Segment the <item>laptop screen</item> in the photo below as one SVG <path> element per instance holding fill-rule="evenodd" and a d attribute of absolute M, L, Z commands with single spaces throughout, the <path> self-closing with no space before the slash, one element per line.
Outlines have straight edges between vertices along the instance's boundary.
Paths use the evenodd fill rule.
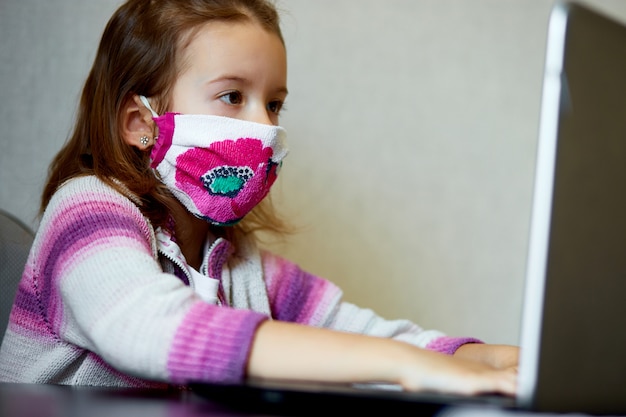
<path fill-rule="evenodd" d="M 529 253 L 521 342 L 520 401 L 523 405 L 543 411 L 605 413 L 626 411 L 626 333 L 623 329 L 623 319 L 626 315 L 626 166 L 626 27 L 592 10 L 573 3 L 562 3 L 555 6 L 550 19 L 542 103 Z"/>

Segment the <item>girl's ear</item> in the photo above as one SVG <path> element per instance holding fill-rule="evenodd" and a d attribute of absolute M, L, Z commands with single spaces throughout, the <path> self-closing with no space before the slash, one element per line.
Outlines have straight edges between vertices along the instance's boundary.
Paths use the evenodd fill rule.
<path fill-rule="evenodd" d="M 138 95 L 134 95 L 132 98 L 127 100 L 122 110 L 121 118 L 122 126 L 122 136 L 124 140 L 128 145 L 137 147 L 141 150 L 145 150 L 154 144 L 156 125 L 152 118 L 152 114 L 141 101 Z"/>

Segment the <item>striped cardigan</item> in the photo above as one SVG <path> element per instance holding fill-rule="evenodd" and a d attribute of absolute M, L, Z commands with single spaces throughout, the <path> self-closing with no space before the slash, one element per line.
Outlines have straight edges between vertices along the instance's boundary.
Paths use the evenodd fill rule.
<path fill-rule="evenodd" d="M 272 319 L 398 339 L 427 348 L 452 354 L 459 345 L 476 340 L 447 337 L 438 331 L 426 330 L 407 320 L 385 320 L 368 309 L 362 309 L 341 300 L 341 291 L 334 285 L 273 254 L 258 249 L 252 242 L 241 239 L 235 252 L 228 241 L 220 239 L 208 247 L 202 268 L 197 272 L 187 265 L 176 243 L 164 232 L 154 229 L 132 200 L 93 177 L 81 177 L 68 182 L 55 193 L 43 216 L 20 284 L 0 351 L 0 381 L 81 385 L 152 387 L 184 384 L 190 381 L 238 382 L 244 379 L 250 348 L 257 326 L 265 320 Z"/>

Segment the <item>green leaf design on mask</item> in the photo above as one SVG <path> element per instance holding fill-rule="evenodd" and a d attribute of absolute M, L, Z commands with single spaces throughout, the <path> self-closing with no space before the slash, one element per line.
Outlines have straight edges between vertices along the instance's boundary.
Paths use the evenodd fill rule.
<path fill-rule="evenodd" d="M 228 195 L 238 191 L 243 187 L 244 180 L 236 176 L 231 176 L 227 177 L 216 177 L 211 185 L 211 189 L 213 193 L 218 194 Z"/>
<path fill-rule="evenodd" d="M 250 179 L 254 176 L 252 169 L 245 166 L 220 166 L 212 169 L 202 176 L 200 179 L 206 190 L 212 195 L 230 197 L 232 198 L 236 196 Z"/>

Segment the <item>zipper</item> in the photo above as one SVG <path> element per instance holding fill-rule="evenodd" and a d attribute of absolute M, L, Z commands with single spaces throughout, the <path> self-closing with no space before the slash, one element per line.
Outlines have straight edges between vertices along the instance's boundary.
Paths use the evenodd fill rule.
<path fill-rule="evenodd" d="M 226 296 L 223 284 L 221 275 L 223 270 L 223 264 L 219 271 L 220 277 L 210 277 L 209 272 L 209 262 L 211 255 L 217 246 L 224 243 L 230 245 L 230 243 L 226 240 L 221 237 L 219 237 L 211 244 L 205 254 L 202 271 L 201 270 L 202 274 L 218 281 L 218 289 L 217 293 L 218 305 L 228 305 Z"/>
<path fill-rule="evenodd" d="M 178 246 L 167 233 L 160 231 L 155 235 L 157 246 L 157 253 L 171 262 L 176 267 L 181 270 L 187 279 L 189 287 L 196 291 L 198 290 L 192 273 L 189 271 L 188 266 L 177 254 L 182 255 Z M 218 271 L 219 277 L 212 277 L 208 274 L 211 269 L 209 264 L 211 256 L 216 248 L 221 244 L 231 245 L 228 241 L 220 237 L 210 244 L 205 253 L 202 265 L 198 273 L 206 278 L 218 281 L 218 285 L 216 297 L 218 306 L 228 305 L 227 299 L 221 277 L 222 268 Z M 173 245 L 175 249 L 169 249 Z"/>
<path fill-rule="evenodd" d="M 161 249 L 158 249 L 158 253 L 166 258 L 174 264 L 180 270 L 181 270 L 186 277 L 190 287 L 195 290 L 195 286 L 192 278 L 185 265 L 177 258 L 167 253 Z"/>

